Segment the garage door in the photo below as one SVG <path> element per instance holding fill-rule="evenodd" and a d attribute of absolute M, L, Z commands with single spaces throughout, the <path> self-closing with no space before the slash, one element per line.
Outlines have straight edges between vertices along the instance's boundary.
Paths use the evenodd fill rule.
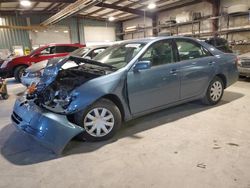
<path fill-rule="evenodd" d="M 41 31 L 32 31 L 31 33 L 32 45 L 42 45 L 52 43 L 71 43 L 70 39 L 69 28 L 67 27 L 55 27 L 55 28 L 47 30 Z"/>
<path fill-rule="evenodd" d="M 97 44 L 102 43 L 115 41 L 116 36 L 115 35 L 115 28 L 113 27 L 100 27 L 86 26 L 85 25 L 84 30 L 85 41 L 87 45 L 93 44 Z"/>

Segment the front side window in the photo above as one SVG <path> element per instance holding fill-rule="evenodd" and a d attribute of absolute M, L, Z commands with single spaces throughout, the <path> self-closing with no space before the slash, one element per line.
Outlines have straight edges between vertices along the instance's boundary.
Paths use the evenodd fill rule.
<path fill-rule="evenodd" d="M 101 62 L 106 64 L 111 65 L 119 69 L 127 65 L 139 52 L 145 45 L 145 43 L 122 43 L 122 44 L 111 46 L 113 47 L 110 47 L 101 53 L 96 56 L 93 60 Z"/>
<path fill-rule="evenodd" d="M 193 59 L 200 58 L 208 56 L 210 56 L 210 54 L 203 46 L 199 44 L 194 42 L 195 41 L 181 40 L 176 40 L 176 42 L 179 54 L 180 61 Z"/>
<path fill-rule="evenodd" d="M 42 55 L 47 55 L 56 53 L 55 52 L 55 46 L 51 47 L 48 47 L 44 49 L 40 52 Z"/>
<path fill-rule="evenodd" d="M 140 59 L 142 61 L 146 60 L 151 62 L 152 64 L 152 66 L 156 66 L 164 64 L 173 63 L 174 61 L 174 54 L 172 45 L 171 41 L 159 41 L 161 42 L 157 42 L 150 46 L 144 54 Z"/>

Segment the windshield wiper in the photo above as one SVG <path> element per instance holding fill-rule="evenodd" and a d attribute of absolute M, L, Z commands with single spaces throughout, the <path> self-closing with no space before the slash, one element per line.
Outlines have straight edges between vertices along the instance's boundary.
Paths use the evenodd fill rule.
<path fill-rule="evenodd" d="M 78 64 L 80 64 L 84 62 L 84 63 L 88 64 L 95 65 L 103 67 L 106 67 L 110 69 L 114 69 L 117 70 L 117 68 L 111 65 L 105 64 L 106 63 L 101 63 L 101 62 L 89 59 L 87 59 L 80 57 L 75 56 L 71 56 L 67 59 L 70 60 L 72 60 Z"/>

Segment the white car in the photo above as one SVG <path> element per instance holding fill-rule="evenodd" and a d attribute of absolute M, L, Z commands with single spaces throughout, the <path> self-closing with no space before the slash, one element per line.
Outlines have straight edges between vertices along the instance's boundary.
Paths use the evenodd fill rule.
<path fill-rule="evenodd" d="M 238 56 L 238 67 L 239 75 L 242 76 L 246 77 L 250 77 L 250 52 L 243 54 Z"/>

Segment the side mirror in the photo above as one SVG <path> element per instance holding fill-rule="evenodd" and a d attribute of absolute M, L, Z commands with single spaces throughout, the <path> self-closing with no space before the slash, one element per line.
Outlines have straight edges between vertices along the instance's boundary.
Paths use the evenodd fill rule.
<path fill-rule="evenodd" d="M 137 72 L 140 70 L 150 69 L 151 67 L 151 62 L 147 60 L 143 60 L 145 61 L 138 61 L 134 67 L 133 69 L 136 73 Z"/>

